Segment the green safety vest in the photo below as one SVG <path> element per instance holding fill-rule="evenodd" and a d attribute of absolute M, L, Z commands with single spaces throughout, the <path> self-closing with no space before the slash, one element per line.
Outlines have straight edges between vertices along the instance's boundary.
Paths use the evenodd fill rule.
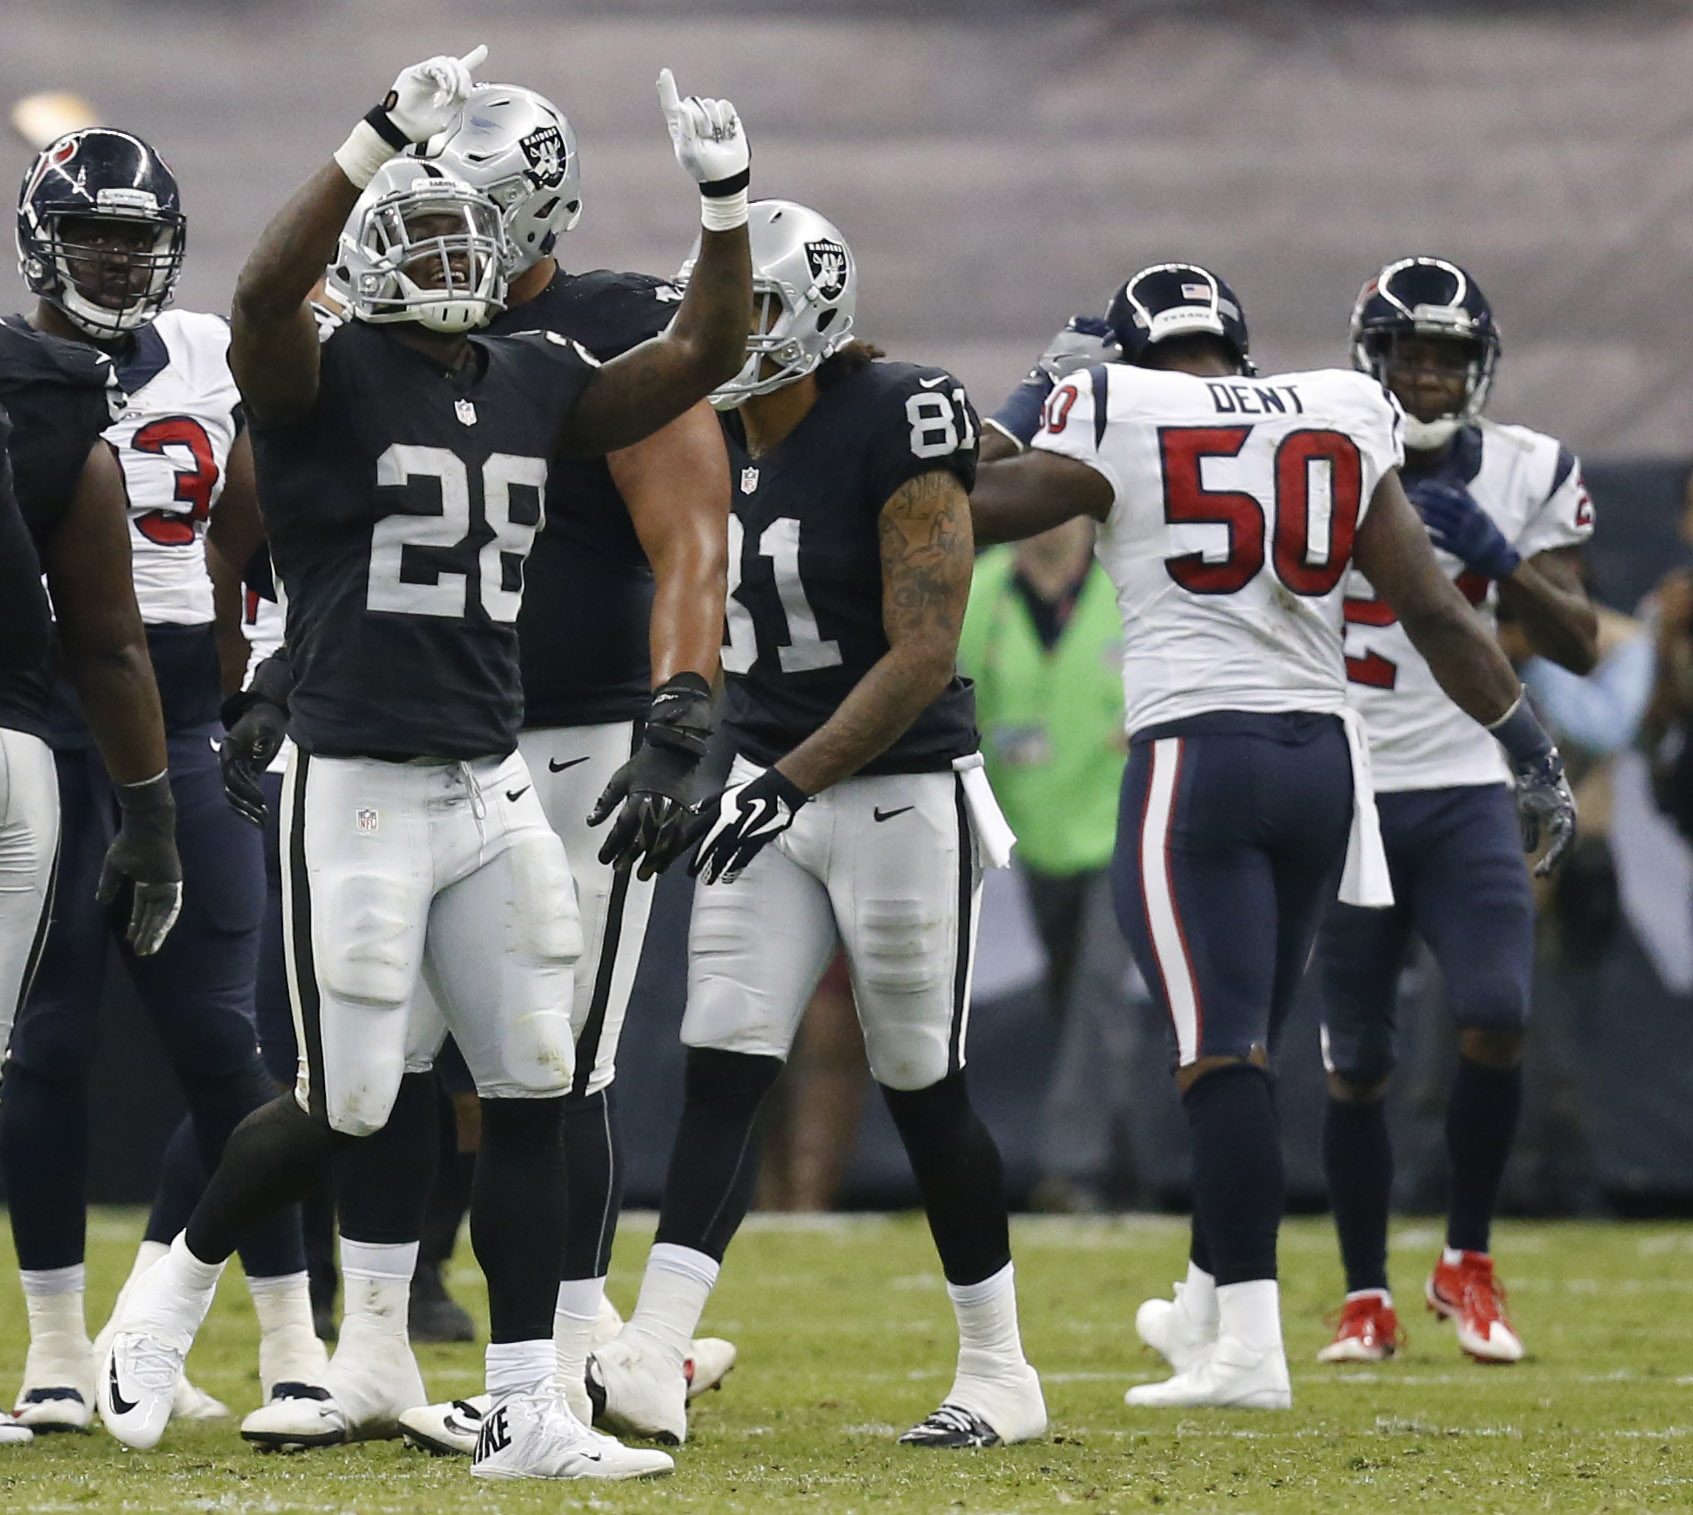
<path fill-rule="evenodd" d="M 977 562 L 958 653 L 960 670 L 975 680 L 978 722 L 988 777 L 1018 839 L 1016 858 L 1033 871 L 1062 876 L 1105 867 L 1113 849 L 1122 774 L 1125 761 L 1121 662 L 1122 632 L 1113 587 L 1097 561 L 1091 566 L 1068 624 L 1050 652 L 1043 645 L 1014 582 L 1015 548 L 1003 545 L 984 552 Z"/>

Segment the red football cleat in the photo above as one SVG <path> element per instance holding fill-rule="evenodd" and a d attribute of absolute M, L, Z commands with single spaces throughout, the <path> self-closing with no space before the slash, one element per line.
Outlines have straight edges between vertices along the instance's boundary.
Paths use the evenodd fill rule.
<path fill-rule="evenodd" d="M 1377 1291 L 1348 1298 L 1343 1305 L 1334 1338 L 1316 1354 L 1321 1363 L 1377 1363 L 1393 1356 L 1404 1343 L 1405 1335 L 1386 1293 Z"/>
<path fill-rule="evenodd" d="M 1425 1294 L 1431 1311 L 1455 1322 L 1459 1347 L 1480 1363 L 1517 1363 L 1524 1355 L 1524 1347 L 1506 1319 L 1506 1297 L 1504 1287 L 1494 1275 L 1492 1258 L 1487 1254 L 1465 1251 L 1454 1264 L 1441 1259 L 1427 1282 Z"/>

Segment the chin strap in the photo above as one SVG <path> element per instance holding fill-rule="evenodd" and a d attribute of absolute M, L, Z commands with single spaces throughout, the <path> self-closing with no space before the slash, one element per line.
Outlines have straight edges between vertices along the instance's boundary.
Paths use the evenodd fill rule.
<path fill-rule="evenodd" d="M 1404 440 L 1407 447 L 1420 451 L 1430 451 L 1443 446 L 1449 441 L 1463 423 L 1459 417 L 1453 416 L 1442 417 L 1432 421 L 1421 421 L 1407 413 L 1404 418 Z"/>

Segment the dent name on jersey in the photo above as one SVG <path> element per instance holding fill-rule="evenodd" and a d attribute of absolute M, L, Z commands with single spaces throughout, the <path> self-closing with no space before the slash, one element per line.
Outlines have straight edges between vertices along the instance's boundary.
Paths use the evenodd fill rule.
<path fill-rule="evenodd" d="M 1205 387 L 1210 394 L 1215 411 L 1222 414 L 1264 415 L 1289 413 L 1304 414 L 1305 410 L 1296 386 L 1284 383 L 1254 383 L 1205 380 Z M 1287 396 L 1287 405 L 1280 399 L 1279 395 Z"/>

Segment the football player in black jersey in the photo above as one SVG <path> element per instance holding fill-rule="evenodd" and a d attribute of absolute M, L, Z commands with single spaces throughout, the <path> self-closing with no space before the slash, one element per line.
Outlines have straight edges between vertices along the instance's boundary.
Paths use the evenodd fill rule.
<path fill-rule="evenodd" d="M 38 959 L 52 893 L 59 834 L 58 783 L 47 734 L 54 651 L 40 575 L 44 567 L 57 621 L 57 669 L 75 687 L 120 803 L 121 829 L 107 849 L 98 892 L 109 901 L 123 879 L 133 882 L 127 938 L 137 954 L 153 954 L 164 940 L 178 912 L 182 887 L 160 703 L 130 578 L 125 494 L 115 459 L 101 434 L 123 402 L 106 357 L 25 329 L 0 324 L 0 415 L 7 416 L 4 454 L 0 459 L 0 687 L 0 826 L 7 861 L 0 876 L 0 1044 L 4 1044 Z M 32 1337 L 50 1335 L 66 1291 L 42 1290 L 28 1296 Z M 28 1429 L 0 1416 L 0 1441 L 28 1440 Z M 78 1291 L 75 1322 L 86 1349 Z"/>
<path fill-rule="evenodd" d="M 621 1192 L 620 1155 L 609 1099 L 616 1049 L 643 942 L 654 887 L 647 868 L 630 867 L 648 813 L 660 835 L 676 826 L 706 727 L 705 703 L 717 670 L 725 584 L 728 467 L 716 414 L 704 399 L 654 435 L 606 457 L 555 461 L 548 472 L 543 529 L 527 560 L 525 599 L 517 621 L 525 710 L 520 745 L 548 822 L 566 844 L 585 946 L 575 965 L 576 1074 L 565 1108 L 570 1221 L 553 1327 L 559 1383 L 584 1422 L 592 1415 L 582 1381 L 592 1331 L 609 1338 L 619 1323 L 603 1297 Z M 556 259 L 557 240 L 581 215 L 580 169 L 573 129 L 550 100 L 518 86 L 477 85 L 467 101 L 464 124 L 443 144 L 428 143 L 420 153 L 500 204 L 513 259 L 505 309 L 488 326 L 492 333 L 549 330 L 579 341 L 599 360 L 609 360 L 666 329 L 682 296 L 673 283 L 637 273 L 565 273 Z M 401 1368 L 379 1344 L 405 1303 L 401 1279 L 412 1253 L 393 1251 L 383 1295 L 350 1290 L 335 1356 L 316 1393 L 262 1407 L 242 1425 L 247 1438 L 270 1446 L 364 1438 L 399 1423 L 409 1438 L 433 1451 L 471 1453 L 489 1401 L 481 1395 L 425 1406 L 416 1365 Z M 342 1252 L 356 1261 L 366 1238 L 416 1240 L 434 1160 L 438 1104 L 426 1041 L 423 1067 L 413 1058 L 381 1140 L 360 1145 L 339 1164 Z M 696 1343 L 691 1391 L 716 1384 L 734 1358 L 728 1342 Z M 627 787 L 625 838 L 589 830 L 589 813 L 610 785 L 614 801 Z M 414 1023 L 437 1013 L 425 984 L 413 1004 Z M 661 739 L 630 756 L 649 724 Z"/>
<path fill-rule="evenodd" d="M 99 1386 L 102 1419 L 126 1444 L 152 1446 L 163 1431 L 171 1391 L 239 1229 L 316 1181 L 337 1149 L 384 1126 L 412 1050 L 411 991 L 423 972 L 482 1094 L 483 1138 L 471 1216 L 473 1244 L 490 1286 L 489 1392 L 494 1396 L 471 1470 L 485 1477 L 634 1477 L 669 1471 L 668 1456 L 626 1449 L 581 1425 L 553 1390 L 552 1316 L 564 1236 L 563 1097 L 572 1083 L 571 964 L 582 948 L 569 869 L 515 742 L 522 706 L 515 646 L 524 559 L 539 524 L 550 459 L 625 447 L 672 420 L 736 370 L 744 351 L 751 299 L 746 227 L 747 144 L 732 105 L 679 96 L 667 70 L 659 92 L 678 158 L 701 187 L 701 271 L 666 333 L 603 365 L 555 333 L 471 339 L 505 295 L 506 231 L 492 199 L 401 149 L 456 128 L 483 49 L 412 66 L 266 230 L 237 284 L 231 357 L 254 430 L 261 499 L 287 601 L 289 733 L 297 744 L 282 798 L 289 859 L 285 915 L 302 1060 L 298 1088 L 245 1121 L 172 1251 L 134 1285 Z M 332 257 L 355 317 L 320 341 L 308 296 Z M 229 737 L 261 756 L 244 714 Z"/>
<path fill-rule="evenodd" d="M 973 560 L 967 492 L 975 476 L 978 425 L 961 385 L 946 371 L 887 361 L 853 336 L 857 270 L 839 230 L 814 211 L 782 200 L 751 207 L 757 317 L 747 366 L 717 394 L 731 461 L 730 596 L 722 663 L 728 678 L 726 725 L 737 752 L 728 787 L 701 806 L 683 1041 L 688 1045 L 685 1102 L 639 1302 L 624 1330 L 590 1359 L 589 1387 L 608 1423 L 678 1443 L 686 1434 L 684 1358 L 727 1247 L 751 1200 L 756 1112 L 780 1071 L 809 997 L 840 946 L 846 955 L 869 1062 L 911 1160 L 959 1321 L 958 1373 L 942 1405 L 900 1439 L 925 1446 L 983 1446 L 1034 1439 L 1047 1428 L 1041 1386 L 1020 1345 L 1000 1154 L 965 1092 L 965 1037 L 983 851 L 1005 863 L 1005 829 L 981 771 L 972 690 L 954 668 Z M 701 265 L 687 265 L 679 281 L 691 288 Z"/>

